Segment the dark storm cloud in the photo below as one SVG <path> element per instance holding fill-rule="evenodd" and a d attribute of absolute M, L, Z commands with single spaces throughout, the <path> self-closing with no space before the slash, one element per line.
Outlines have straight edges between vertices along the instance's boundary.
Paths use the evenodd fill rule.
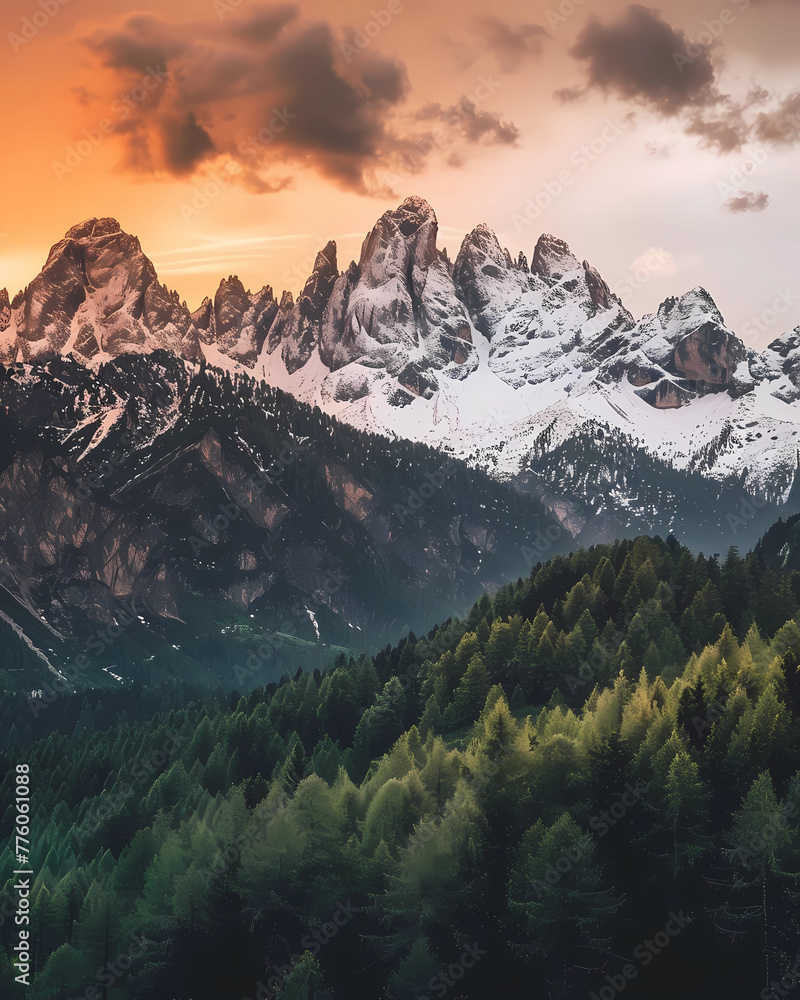
<path fill-rule="evenodd" d="M 315 167 L 347 186 L 360 187 L 364 165 L 391 141 L 384 122 L 387 112 L 404 98 L 407 87 L 404 67 L 373 52 L 363 62 L 363 72 L 350 71 L 347 76 L 337 67 L 337 49 L 330 26 L 324 22 L 298 23 L 296 7 L 283 5 L 247 11 L 241 19 L 174 25 L 153 16 L 132 16 L 118 30 L 96 32 L 87 42 L 109 69 L 143 71 L 150 65 L 166 66 L 170 81 L 158 106 L 140 109 L 133 132 L 139 154 L 131 162 L 144 162 L 143 150 L 149 151 L 149 170 L 184 175 L 209 156 L 226 153 L 238 160 L 286 160 L 290 153 L 313 157 Z"/>
<path fill-rule="evenodd" d="M 265 43 L 272 42 L 287 25 L 299 17 L 299 8 L 294 4 L 283 4 L 266 8 L 262 7 L 249 11 L 244 11 L 240 18 L 229 20 L 229 26 L 230 34 L 241 39 L 244 43 L 257 46 Z"/>
<path fill-rule="evenodd" d="M 725 202 L 723 207 L 725 211 L 731 214 L 738 214 L 748 212 L 761 212 L 769 205 L 769 195 L 763 192 L 746 192 L 742 191 Z"/>
<path fill-rule="evenodd" d="M 553 97 L 560 103 L 566 104 L 573 103 L 582 99 L 587 93 L 587 88 L 578 86 L 559 88 L 553 93 Z"/>
<path fill-rule="evenodd" d="M 755 134 L 760 140 L 773 142 L 780 146 L 792 146 L 800 141 L 800 91 L 787 95 L 776 108 L 758 115 L 755 125 Z"/>
<path fill-rule="evenodd" d="M 189 112 L 184 118 L 164 123 L 164 154 L 168 167 L 176 174 L 191 173 L 198 163 L 215 152 L 214 144 L 209 135 L 202 126 L 198 124 L 193 113 Z"/>
<path fill-rule="evenodd" d="M 430 103 L 422 108 L 414 117 L 417 122 L 434 122 L 443 124 L 471 144 L 513 145 L 519 137 L 521 131 L 512 123 L 503 121 L 497 113 L 479 109 L 473 99 L 464 96 L 455 104 L 445 107 L 437 103 Z M 456 154 L 452 162 L 461 162 Z"/>
<path fill-rule="evenodd" d="M 693 41 L 683 31 L 670 25 L 659 12 L 641 5 L 631 5 L 614 21 L 604 22 L 593 16 L 571 50 L 571 55 L 586 65 L 586 78 L 583 84 L 557 90 L 553 96 L 561 103 L 575 102 L 593 90 L 641 105 L 660 118 L 676 120 L 687 135 L 698 138 L 700 147 L 720 156 L 738 152 L 754 141 L 790 146 L 800 141 L 800 92 L 781 99 L 756 83 L 742 99 L 736 99 L 722 89 L 711 54 L 711 38 L 706 46 Z M 763 211 L 769 204 L 768 194 L 742 192 L 725 203 L 724 209 L 732 214 Z"/>
<path fill-rule="evenodd" d="M 404 99 L 409 88 L 405 70 L 401 65 L 372 52 L 365 52 L 362 56 L 360 62 L 360 74 L 363 82 L 374 99 L 379 99 L 394 103 L 399 103 Z"/>
<path fill-rule="evenodd" d="M 470 30 L 481 38 L 483 50 L 492 53 L 496 58 L 501 69 L 510 72 L 518 68 L 525 59 L 531 56 L 537 56 L 541 53 L 543 40 L 550 34 L 541 25 L 529 23 L 513 24 L 492 16 L 483 16 L 473 20 Z"/>
<path fill-rule="evenodd" d="M 712 115 L 699 114 L 689 118 L 684 127 L 687 134 L 700 136 L 700 146 L 722 154 L 741 150 L 750 138 L 751 126 L 744 116 L 744 105 L 731 104 L 719 113 Z"/>
<path fill-rule="evenodd" d="M 121 28 L 114 30 L 99 30 L 85 40 L 85 44 L 101 57 L 102 63 L 107 68 L 145 73 L 148 68 L 164 62 L 184 51 L 185 43 L 176 32 L 169 30 L 162 20 L 153 14 L 136 14 L 129 17 Z"/>
<path fill-rule="evenodd" d="M 674 116 L 692 107 L 711 105 L 718 100 L 714 69 L 708 51 L 692 45 L 684 32 L 674 29 L 655 11 L 640 5 L 631 5 L 615 22 L 603 23 L 596 17 L 592 17 L 571 51 L 574 57 L 586 63 L 589 87 L 643 104 L 664 116 Z"/>
<path fill-rule="evenodd" d="M 120 120 L 115 132 L 126 145 L 124 169 L 182 177 L 216 157 L 228 157 L 239 164 L 238 178 L 252 191 L 273 191 L 285 187 L 287 170 L 308 166 L 351 190 L 366 190 L 365 177 L 400 155 L 419 136 L 399 132 L 397 121 L 410 88 L 404 64 L 371 48 L 359 52 L 356 59 L 344 59 L 341 42 L 328 22 L 303 20 L 293 3 L 251 8 L 237 17 L 177 24 L 151 14 L 134 14 L 118 25 L 95 31 L 85 42 L 105 69 L 109 92 L 129 87 L 154 67 L 163 72 L 166 82 Z M 464 106 L 452 122 L 446 144 L 479 145 L 513 143 L 518 131 L 493 113 Z"/>

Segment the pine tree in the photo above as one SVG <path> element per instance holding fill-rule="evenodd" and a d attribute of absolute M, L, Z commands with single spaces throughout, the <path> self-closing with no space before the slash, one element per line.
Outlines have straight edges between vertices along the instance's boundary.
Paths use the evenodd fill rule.
<path fill-rule="evenodd" d="M 707 794 L 700 777 L 699 767 L 685 751 L 680 751 L 673 760 L 668 772 L 665 790 L 665 826 L 672 839 L 672 875 L 675 879 L 685 869 L 695 866 L 710 848 L 711 841 L 706 832 L 707 816 Z"/>
<path fill-rule="evenodd" d="M 423 936 L 415 940 L 408 954 L 392 972 L 389 987 L 392 1000 L 417 1000 L 428 987 L 428 983 L 439 971 L 439 966 L 431 952 L 429 943 Z"/>
<path fill-rule="evenodd" d="M 608 557 L 604 555 L 597 564 L 593 576 L 593 582 L 602 592 L 607 597 L 611 597 L 613 591 L 616 578 L 613 566 Z"/>
<path fill-rule="evenodd" d="M 796 859 L 788 856 L 793 839 L 768 772 L 762 772 L 754 781 L 735 817 L 728 841 L 732 880 L 728 899 L 716 911 L 715 918 L 719 928 L 731 935 L 744 932 L 755 924 L 759 925 L 763 941 L 764 985 L 767 990 L 778 959 L 778 940 L 774 929 L 776 912 L 789 905 L 787 891 L 797 878 Z"/>
<path fill-rule="evenodd" d="M 320 992 L 323 980 L 319 962 L 309 951 L 305 951 L 286 974 L 281 984 L 276 987 L 274 996 L 280 1000 L 324 1000 L 325 995 Z"/>
<path fill-rule="evenodd" d="M 494 672 L 502 669 L 510 659 L 513 653 L 515 642 L 511 625 L 496 618 L 492 625 L 485 650 L 485 662 L 489 671 Z"/>
<path fill-rule="evenodd" d="M 509 883 L 509 909 L 519 924 L 525 942 L 519 946 L 526 956 L 559 956 L 564 966 L 576 960 L 579 948 L 603 949 L 610 938 L 610 922 L 621 904 L 607 885 L 605 873 L 596 860 L 596 848 L 590 836 L 579 828 L 565 812 L 550 827 L 539 821 L 525 833 L 512 867 Z"/>
<path fill-rule="evenodd" d="M 475 720 L 484 706 L 490 687 L 490 678 L 482 656 L 477 652 L 471 659 L 466 671 L 459 684 L 452 704 L 444 714 L 444 724 L 446 728 L 460 728 Z"/>

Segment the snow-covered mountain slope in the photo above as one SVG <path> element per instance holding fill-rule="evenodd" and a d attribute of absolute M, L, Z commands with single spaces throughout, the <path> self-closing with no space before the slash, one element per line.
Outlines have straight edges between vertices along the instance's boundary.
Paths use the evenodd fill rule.
<path fill-rule="evenodd" d="M 553 236 L 543 235 L 533 249 L 530 268 L 523 252 L 514 258 L 483 223 L 466 236 L 454 263 L 437 247 L 437 217 L 425 200 L 410 197 L 397 209 L 385 213 L 365 239 L 359 259 L 340 272 L 334 243 L 325 245 L 298 300 L 286 291 L 278 300 L 269 285 L 252 294 L 232 275 L 193 314 L 159 283 L 136 239 L 121 232 L 114 220 L 93 220 L 75 227 L 52 251 L 40 276 L 11 302 L 0 292 L 0 355 L 6 363 L 68 352 L 91 367 L 118 354 L 166 348 L 183 357 L 260 377 L 360 429 L 433 444 L 499 477 L 525 479 L 546 452 L 603 429 L 640 447 L 667 467 L 741 485 L 750 495 L 785 502 L 795 480 L 800 442 L 800 326 L 759 353 L 749 350 L 727 325 L 708 292 L 699 287 L 663 303 L 655 314 L 636 320 L 593 267 Z"/>
<path fill-rule="evenodd" d="M 381 351 L 363 343 L 334 366 L 325 344 L 341 344 L 342 334 L 328 313 L 322 318 L 319 349 L 310 352 L 306 365 L 291 372 L 263 351 L 255 373 L 361 429 L 426 441 L 506 478 L 526 472 L 537 443 L 545 433 L 552 448 L 599 425 L 620 432 L 675 469 L 698 472 L 722 481 L 738 480 L 754 496 L 786 501 L 795 478 L 800 444 L 800 334 L 790 332 L 761 354 L 748 350 L 727 326 L 708 292 L 698 287 L 636 322 L 591 265 L 579 262 L 564 243 L 546 235 L 537 242 L 530 271 L 522 254 L 515 262 L 486 226 L 479 226 L 465 238 L 454 267 L 445 269 L 467 316 L 460 335 L 470 352 L 437 369 L 430 348 L 430 324 L 419 319 L 416 344 L 407 331 Z M 440 256 L 428 270 L 427 280 L 440 287 L 446 263 Z M 425 374 L 432 384 L 410 383 L 401 364 Z M 357 311 L 351 310 L 346 329 L 363 332 Z M 393 241 L 415 238 L 394 234 Z M 463 315 L 456 306 L 450 317 Z"/>
<path fill-rule="evenodd" d="M 397 435 L 434 444 L 506 478 L 526 472 L 535 444 L 545 432 L 552 448 L 598 424 L 620 432 L 674 468 L 697 472 L 726 482 L 735 477 L 752 495 L 785 501 L 795 478 L 800 444 L 800 334 L 787 334 L 761 354 L 748 350 L 727 326 L 710 295 L 700 287 L 662 304 L 657 313 L 635 321 L 592 266 L 577 259 L 562 241 L 543 235 L 535 246 L 530 270 L 522 253 L 515 261 L 485 225 L 466 236 L 453 268 L 427 244 L 427 283 L 454 289 L 457 306 L 448 306 L 451 324 L 466 312 L 466 324 L 457 334 L 471 349 L 439 368 L 431 348 L 431 329 L 443 332 L 442 324 L 433 325 L 424 310 L 414 315 L 417 338 L 414 342 L 407 313 L 402 335 L 392 338 L 392 353 L 357 342 L 349 361 L 331 365 L 329 345 L 364 333 L 364 314 L 352 309 L 343 328 L 326 312 L 320 326 L 320 349 L 310 353 L 306 367 L 289 372 L 263 351 L 255 372 L 361 429 Z M 402 206 L 405 222 L 415 212 L 421 228 L 389 231 L 392 212 L 378 226 L 393 262 L 393 302 L 404 301 L 398 292 L 404 273 L 413 275 L 403 288 L 407 300 L 414 291 L 423 302 L 418 264 L 409 271 L 397 243 L 404 242 L 410 257 L 423 232 L 430 241 L 430 208 L 411 199 Z M 383 253 L 373 233 L 365 243 L 360 264 L 350 274 L 351 300 L 373 292 L 353 276 L 367 273 L 371 253 Z M 408 365 L 427 381 L 408 380 Z"/>

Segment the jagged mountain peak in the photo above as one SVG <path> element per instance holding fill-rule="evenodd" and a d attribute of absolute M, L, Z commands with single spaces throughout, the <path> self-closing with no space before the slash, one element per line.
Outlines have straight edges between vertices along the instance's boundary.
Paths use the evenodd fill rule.
<path fill-rule="evenodd" d="M 529 272 L 526 261 L 524 267 L 520 266 L 522 258 L 515 265 L 507 251 L 502 248 L 494 231 L 486 223 L 481 223 L 463 238 L 453 269 L 453 279 L 459 295 L 467 306 L 476 327 L 487 339 L 491 339 L 503 317 L 520 297 L 539 287 L 546 287 L 540 279 Z"/>
<path fill-rule="evenodd" d="M 531 265 L 531 271 L 545 282 L 552 285 L 563 281 L 567 275 L 571 275 L 570 283 L 565 283 L 565 287 L 571 287 L 576 295 L 590 301 L 590 309 L 595 314 L 614 309 L 621 309 L 620 323 L 624 326 L 632 326 L 634 321 L 617 296 L 612 293 L 608 285 L 595 267 L 585 260 L 582 262 L 575 256 L 567 242 L 549 234 L 542 234 L 536 244 Z"/>
<path fill-rule="evenodd" d="M 777 338 L 768 345 L 768 350 L 772 351 L 785 358 L 800 348 L 800 325 Z"/>
<path fill-rule="evenodd" d="M 395 209 L 385 211 L 376 224 L 375 229 L 379 229 L 389 236 L 397 233 L 407 240 L 415 237 L 425 227 L 432 227 L 435 231 L 438 227 L 438 221 L 434 210 L 426 200 L 417 196 L 409 196 Z"/>
<path fill-rule="evenodd" d="M 53 353 L 75 353 L 86 360 L 105 359 L 129 352 L 142 353 L 164 348 L 191 360 L 199 360 L 202 354 L 197 333 L 188 310 L 181 303 L 178 295 L 160 284 L 153 264 L 142 251 L 138 238 L 124 232 L 115 218 L 88 219 L 69 229 L 63 239 L 52 247 L 42 270 L 11 305 L 11 315 L 0 339 L 0 359 L 6 363 L 20 358 L 25 361 Z"/>
<path fill-rule="evenodd" d="M 478 223 L 463 239 L 456 260 L 455 267 L 459 268 L 463 266 L 465 258 L 475 250 L 492 257 L 502 256 L 502 251 L 497 237 L 493 229 L 485 223 Z"/>
<path fill-rule="evenodd" d="M 65 235 L 65 239 L 79 240 L 103 237 L 123 232 L 121 225 L 116 219 L 109 217 L 102 218 L 92 218 L 84 221 L 70 228 Z"/>
<path fill-rule="evenodd" d="M 665 327 L 683 325 L 695 319 L 710 320 L 725 328 L 725 321 L 713 298 L 707 290 L 701 286 L 697 286 L 678 297 L 669 297 L 659 306 L 658 317 Z"/>
<path fill-rule="evenodd" d="M 438 385 L 436 372 L 455 370 L 462 376 L 477 364 L 468 316 L 454 284 L 452 266 L 437 246 L 438 225 L 432 208 L 423 198 L 410 197 L 397 208 L 384 213 L 364 240 L 359 263 L 352 262 L 345 272 L 338 273 L 336 244 L 331 241 L 317 256 L 314 269 L 292 311 L 282 308 L 270 331 L 262 357 L 262 370 L 267 378 L 281 379 L 284 368 L 291 376 L 304 367 L 315 353 L 331 374 L 323 392 L 338 400 L 362 398 L 370 381 L 382 381 L 381 391 L 402 407 L 418 395 L 432 395 Z M 352 363 L 359 369 L 343 380 L 335 378 L 336 371 Z"/>
<path fill-rule="evenodd" d="M 337 265 L 337 245 L 335 240 L 329 240 L 324 247 L 318 254 L 315 263 L 315 269 L 320 265 L 322 260 L 325 260 L 335 269 Z"/>
<path fill-rule="evenodd" d="M 240 288 L 243 293 L 248 294 L 245 290 L 244 286 L 238 275 L 229 275 L 227 279 L 225 278 L 221 279 L 218 292 L 224 288 L 234 288 L 238 291 Z"/>
<path fill-rule="evenodd" d="M 73 262 L 85 272 L 90 284 L 100 286 L 111 278 L 111 269 L 120 261 L 135 262 L 135 266 L 140 272 L 142 282 L 154 283 L 158 281 L 155 267 L 143 252 L 138 237 L 125 231 L 116 219 L 108 217 L 87 219 L 68 229 L 63 239 L 51 247 L 44 268 L 62 265 L 64 261 Z"/>
<path fill-rule="evenodd" d="M 569 272 L 580 269 L 581 265 L 566 242 L 549 234 L 542 234 L 539 238 L 534 249 L 531 268 L 534 273 L 545 279 L 560 280 Z"/>
<path fill-rule="evenodd" d="M 55 269 L 54 273 L 61 274 L 65 268 L 74 267 L 83 272 L 85 278 L 91 286 L 99 287 L 112 279 L 114 268 L 119 264 L 139 273 L 141 283 L 154 283 L 158 280 L 154 265 L 143 252 L 138 237 L 124 231 L 116 220 L 108 218 L 86 220 L 70 228 L 62 239 L 51 247 L 43 270 Z"/>
<path fill-rule="evenodd" d="M 517 270 L 530 273 L 526 254 L 520 250 L 515 259 L 508 249 L 500 246 L 498 238 L 494 231 L 488 224 L 481 222 L 465 235 L 456 258 L 455 266 L 459 271 L 463 270 L 468 259 L 483 257 L 495 265 L 510 266 Z"/>
<path fill-rule="evenodd" d="M 213 342 L 222 353 L 247 366 L 254 364 L 262 347 L 278 309 L 272 287 L 268 285 L 255 293 L 246 290 L 238 276 L 234 275 L 222 280 L 214 298 L 213 309 L 206 301 L 192 317 L 207 344 Z"/>
<path fill-rule="evenodd" d="M 790 404 L 800 397 L 800 330 L 785 335 L 760 355 L 748 351 L 727 327 L 710 293 L 700 286 L 662 303 L 656 313 L 636 322 L 594 267 L 576 256 L 566 241 L 546 232 L 537 240 L 529 270 L 525 254 L 510 254 L 487 223 L 481 222 L 464 237 L 453 265 L 437 247 L 438 224 L 434 210 L 422 197 L 411 197 L 382 215 L 364 240 L 360 261 L 340 272 L 334 240 L 320 249 L 301 293 L 276 297 L 268 284 L 254 294 L 233 274 L 192 315 L 159 281 L 137 241 L 111 219 L 89 219 L 73 227 L 55 249 L 39 277 L 9 305 L 0 293 L 0 350 L 5 363 L 58 352 L 101 361 L 129 351 L 144 353 L 163 347 L 191 361 L 204 356 L 213 366 L 250 368 L 254 374 L 360 426 L 413 436 L 460 434 L 465 442 L 498 399 L 515 420 L 535 421 L 549 408 L 609 410 L 625 421 L 630 407 L 682 408 L 711 393 L 751 406 L 757 394 Z M 666 448 L 681 449 L 680 439 L 671 441 L 664 430 Z"/>
<path fill-rule="evenodd" d="M 409 218 L 417 218 L 421 223 L 427 221 L 437 221 L 435 212 L 431 205 L 421 196 L 412 195 L 407 197 L 393 213 L 400 221 Z"/>
<path fill-rule="evenodd" d="M 429 204 L 421 197 L 413 196 L 408 198 L 396 209 L 386 211 L 380 218 L 373 229 L 364 240 L 359 264 L 363 272 L 374 271 L 376 280 L 380 281 L 381 266 L 388 255 L 390 262 L 410 253 L 418 267 L 426 270 L 438 257 L 437 243 L 438 223 L 435 213 Z"/>
<path fill-rule="evenodd" d="M 321 294 L 325 295 L 326 300 L 331 291 L 332 285 L 338 275 L 337 252 L 337 246 L 335 241 L 331 240 L 317 254 L 311 275 L 307 279 L 302 295 L 309 297 L 317 297 Z"/>

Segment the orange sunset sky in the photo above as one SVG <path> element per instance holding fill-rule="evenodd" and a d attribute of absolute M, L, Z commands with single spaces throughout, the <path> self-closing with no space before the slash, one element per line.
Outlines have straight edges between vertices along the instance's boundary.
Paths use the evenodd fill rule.
<path fill-rule="evenodd" d="M 163 0 L 135 7 L 117 0 L 5 0 L 2 6 L 3 188 L 0 228 L 0 283 L 13 295 L 37 274 L 51 245 L 72 225 L 91 216 L 113 216 L 138 237 L 163 279 L 194 307 L 227 275 L 237 273 L 247 286 L 299 291 L 319 249 L 332 237 L 339 246 L 339 267 L 345 268 L 379 215 L 411 193 L 423 196 L 438 212 L 441 244 L 454 258 L 463 235 L 480 222 L 488 223 L 511 252 L 529 255 L 542 231 L 567 239 L 578 256 L 594 264 L 637 316 L 700 283 L 710 290 L 730 326 L 750 345 L 759 348 L 800 322 L 800 277 L 798 273 L 800 130 L 800 1 L 669 0 L 657 8 L 598 0 L 390 0 L 262 4 L 251 0 Z"/>

